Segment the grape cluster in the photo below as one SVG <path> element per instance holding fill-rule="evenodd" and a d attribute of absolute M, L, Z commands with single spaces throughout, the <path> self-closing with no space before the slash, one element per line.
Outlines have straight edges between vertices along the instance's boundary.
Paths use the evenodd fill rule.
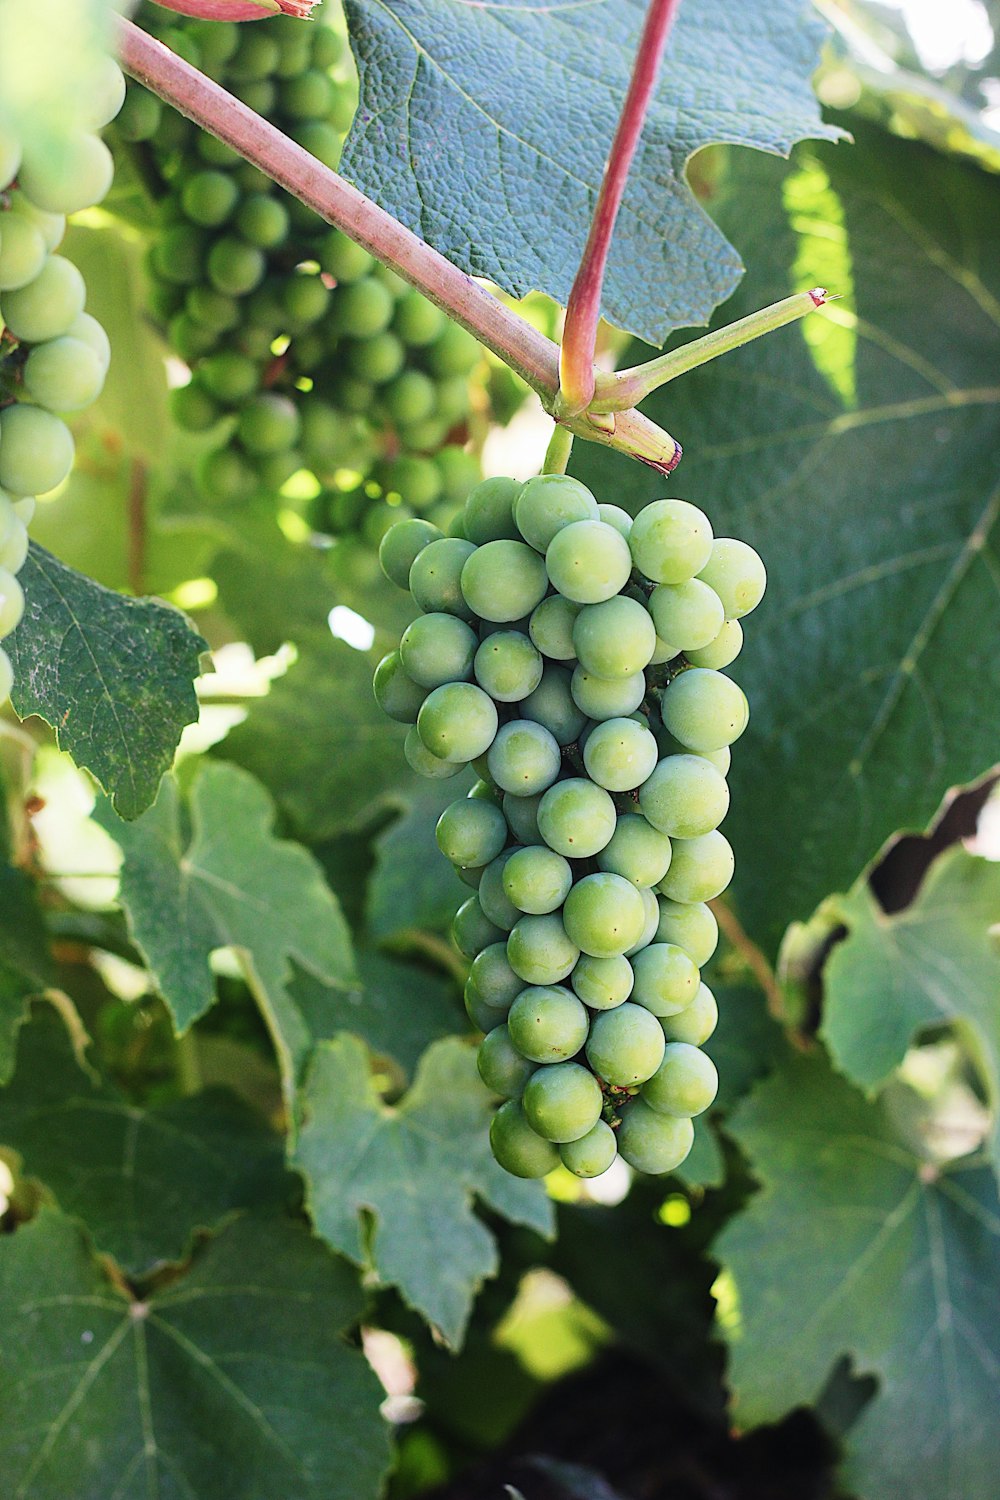
<path fill-rule="evenodd" d="M 160 229 L 149 253 L 153 309 L 193 378 L 173 393 L 175 419 L 185 429 L 207 433 L 228 417 L 230 433 L 203 457 L 199 477 L 206 494 L 224 502 L 277 491 L 300 470 L 312 471 L 322 501 L 312 509 L 315 521 L 338 530 L 338 512 L 351 512 L 340 492 L 366 498 L 360 483 L 380 459 L 401 469 L 388 480 L 414 486 L 414 509 L 433 486 L 434 472 L 423 457 L 465 423 L 469 409 L 469 377 L 480 356 L 475 339 L 338 230 L 330 228 L 228 147 L 170 111 L 137 86 L 131 87 L 118 129 L 123 140 L 140 145 L 141 158 L 159 196 Z M 150 30 L 330 166 L 336 166 L 355 97 L 339 33 L 283 17 L 255 26 L 182 20 L 146 6 L 141 17 Z"/>
<path fill-rule="evenodd" d="M 74 125 L 56 153 L 50 142 L 38 143 L 0 132 L 0 639 L 10 634 L 20 621 L 25 603 L 17 575 L 28 553 L 27 527 L 34 513 L 36 495 L 50 491 L 67 478 L 74 461 L 74 438 L 61 415 L 80 412 L 100 395 L 110 361 L 110 347 L 104 328 L 85 311 L 86 288 L 81 273 L 71 260 L 57 253 L 65 231 L 66 215 L 100 202 L 112 184 L 113 160 L 98 132 L 117 114 L 125 95 L 125 79 L 114 60 L 106 56 L 82 82 Z M 0 703 L 6 700 L 14 683 L 10 659 L 0 647 Z"/>
<path fill-rule="evenodd" d="M 448 537 L 421 517 L 400 522 L 384 536 L 379 557 L 389 579 L 409 590 L 422 611 L 375 670 L 374 694 L 387 715 L 409 724 L 403 752 L 421 774 L 447 779 L 472 762 L 481 777 L 466 798 L 450 804 L 437 823 L 437 844 L 475 892 L 456 913 L 454 939 L 472 963 L 464 998 L 470 1019 L 485 1035 L 479 1050 L 480 1073 L 502 1099 L 490 1130 L 494 1156 L 514 1176 L 541 1176 L 561 1162 L 582 1178 L 605 1172 L 618 1152 L 635 1170 L 664 1174 L 682 1163 L 692 1146 L 694 1117 L 713 1102 L 716 1070 L 700 1046 L 716 1027 L 717 1004 L 698 972 L 715 950 L 719 930 L 708 902 L 727 887 L 733 872 L 733 851 L 718 827 L 729 807 L 729 748 L 749 722 L 746 697 L 724 672 L 742 647 L 740 619 L 761 601 L 766 576 L 759 556 L 742 541 L 715 537 L 705 513 L 681 499 L 652 501 L 633 519 L 569 477 L 543 474 L 526 482 L 489 478 L 474 489 Z"/>

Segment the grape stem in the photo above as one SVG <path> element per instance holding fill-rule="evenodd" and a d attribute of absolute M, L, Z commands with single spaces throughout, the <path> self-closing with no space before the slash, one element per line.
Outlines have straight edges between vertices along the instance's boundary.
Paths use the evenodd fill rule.
<path fill-rule="evenodd" d="M 588 409 L 595 392 L 594 359 L 603 285 L 614 227 L 657 78 L 668 35 L 680 0 L 650 0 L 628 90 L 602 179 L 588 238 L 568 300 L 560 358 L 560 388 L 554 411 L 559 418 L 574 418 Z"/>
<path fill-rule="evenodd" d="M 559 388 L 559 347 L 371 200 L 224 89 L 125 18 L 117 20 L 121 64 L 132 77 L 231 148 L 401 276 L 507 364 L 537 392 L 547 410 L 552 410 Z M 564 420 L 564 426 L 574 434 L 629 455 L 666 475 L 681 459 L 681 445 L 648 418 L 633 410 L 590 416 L 586 411 Z"/>
<path fill-rule="evenodd" d="M 544 474 L 564 474 L 572 451 L 573 434 L 558 422 L 554 428 L 548 444 L 541 471 Z"/>

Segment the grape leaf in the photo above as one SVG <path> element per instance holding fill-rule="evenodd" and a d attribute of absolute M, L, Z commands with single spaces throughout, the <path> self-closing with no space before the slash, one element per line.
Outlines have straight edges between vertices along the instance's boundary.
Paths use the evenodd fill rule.
<path fill-rule="evenodd" d="M 290 991 L 293 960 L 327 984 L 347 989 L 356 984 L 350 935 L 339 906 L 311 855 L 302 847 L 273 837 L 274 808 L 263 788 L 244 772 L 223 764 L 207 763 L 200 769 L 190 794 L 190 834 L 175 780 L 165 779 L 155 806 L 132 826 L 119 822 L 105 803 L 94 814 L 122 848 L 121 899 L 135 943 L 142 953 L 180 1034 L 214 1003 L 215 987 L 209 959 L 214 950 L 231 945 L 243 955 L 247 977 L 271 1031 L 288 1095 L 311 1042 L 310 1031 Z"/>
<path fill-rule="evenodd" d="M 306 1176 L 308 1208 L 316 1228 L 333 1247 L 360 1265 L 371 1264 L 381 1282 L 397 1286 L 407 1303 L 439 1329 L 453 1347 L 460 1345 L 477 1288 L 499 1268 L 496 1240 L 472 1210 L 476 1197 L 506 1218 L 546 1234 L 552 1227 L 552 1207 L 539 1184 L 512 1179 L 493 1161 L 487 1141 L 493 1102 L 478 1077 L 473 1049 L 457 1039 L 440 1040 L 425 1052 L 410 1091 L 395 1108 L 384 1106 L 373 1083 L 367 1050 L 359 1039 L 346 1035 L 317 1045 L 301 1094 L 301 1125 L 292 1160 Z"/>
<path fill-rule="evenodd" d="M 647 8 L 646 0 L 597 0 L 585 5 L 532 0 L 505 6 L 459 4 L 453 0 L 346 0 L 345 11 L 360 78 L 360 101 L 341 169 L 385 208 L 470 274 L 486 277 L 516 296 L 538 288 L 565 304 L 579 262 Z M 736 10 L 725 0 L 707 0 L 696 9 L 680 8 L 619 215 L 604 290 L 604 311 L 609 320 L 659 343 L 673 327 L 702 323 L 739 278 L 739 258 L 697 203 L 683 176 L 688 159 L 701 145 L 720 140 L 784 153 L 801 137 L 837 134 L 822 123 L 809 83 L 825 27 L 796 0 L 748 0 Z"/>
<path fill-rule="evenodd" d="M 28 1015 L 29 1000 L 55 981 L 54 971 L 45 924 L 38 902 L 36 885 L 24 873 L 3 862 L 0 866 L 0 1084 L 7 1083 L 14 1070 L 18 1032 Z"/>
<path fill-rule="evenodd" d="M 753 269 L 726 311 L 727 320 L 803 287 L 822 283 L 845 295 L 842 303 L 672 383 L 647 406 L 685 445 L 685 459 L 670 484 L 591 445 L 576 445 L 573 470 L 606 498 L 636 506 L 669 492 L 705 507 L 720 534 L 743 536 L 762 553 L 770 573 L 768 598 L 745 622 L 747 648 L 733 670 L 751 700 L 752 725 L 732 753 L 733 809 L 725 828 L 737 851 L 736 898 L 745 926 L 772 951 L 790 920 L 807 917 L 830 890 L 846 890 L 892 832 L 926 825 L 949 785 L 976 780 L 997 758 L 995 702 L 1000 698 L 1000 598 L 994 554 L 1000 493 L 996 478 L 1000 263 L 990 250 L 1000 232 L 1000 205 L 994 177 L 866 127 L 853 149 L 803 148 L 792 168 L 745 153 L 732 157 L 722 223 L 740 225 L 739 241 Z"/>
<path fill-rule="evenodd" d="M 980 1158 L 965 1158 L 940 1169 L 918 1156 L 882 1104 L 869 1103 L 817 1055 L 793 1057 L 739 1106 L 727 1125 L 751 1160 L 762 1189 L 724 1230 L 712 1249 L 734 1280 L 739 1314 L 727 1319 L 736 1420 L 742 1425 L 774 1421 L 796 1405 L 815 1402 L 840 1356 L 850 1355 L 855 1372 L 877 1376 L 878 1390 L 847 1435 L 846 1489 L 888 1500 L 946 1500 L 993 1493 L 1000 1418 L 996 1395 L 998 1315 L 995 1290 L 1000 1269 L 1000 1215 L 995 1178 Z"/>
<path fill-rule="evenodd" d="M 0 1141 L 19 1152 L 26 1172 L 43 1181 L 64 1210 L 84 1220 L 99 1250 L 107 1252 L 130 1274 L 142 1275 L 159 1261 L 181 1259 L 196 1229 L 212 1228 L 233 1211 L 281 1191 L 281 1151 L 279 1141 L 256 1114 L 222 1089 L 143 1109 L 132 1105 L 107 1084 L 91 1081 L 76 1062 L 64 1027 L 54 1013 L 41 1015 L 22 1032 L 16 1077 L 0 1094 Z"/>
<path fill-rule="evenodd" d="M 99 1500 L 143 1494 L 170 1500 L 213 1500 L 234 1494 L 249 1500 L 376 1500 L 389 1459 L 387 1429 L 378 1414 L 383 1391 L 360 1352 L 347 1346 L 342 1332 L 357 1321 L 363 1306 L 356 1274 L 315 1240 L 304 1226 L 285 1219 L 237 1221 L 201 1247 L 186 1273 L 148 1301 L 130 1300 L 91 1255 L 79 1227 L 54 1209 L 45 1209 L 35 1220 L 0 1238 L 0 1292 L 5 1310 L 4 1359 L 0 1367 L 0 1460 L 8 1494 L 33 1500 Z"/>
<path fill-rule="evenodd" d="M 401 816 L 375 840 L 376 859 L 368 887 L 367 919 L 371 932 L 379 940 L 386 941 L 412 929 L 440 930 L 447 927 L 459 905 L 474 892 L 460 880 L 448 860 L 440 854 L 433 831 L 443 809 L 466 794 L 470 780 L 467 775 L 438 781 L 420 781 L 420 777 L 400 776 L 399 781 L 414 785 Z"/>
<path fill-rule="evenodd" d="M 866 880 L 846 897 L 833 898 L 832 910 L 847 929 L 847 937 L 836 945 L 824 969 L 824 1011 L 821 1033 L 838 1068 L 866 1091 L 875 1092 L 901 1061 L 915 1034 L 927 1026 L 955 1023 L 968 1039 L 970 1051 L 981 1064 L 994 1119 L 992 1153 L 1000 1169 L 1000 1031 L 1000 952 L 995 935 L 1000 922 L 1000 863 L 973 856 L 956 846 L 934 861 L 913 903 L 898 914 L 883 913 Z"/>
<path fill-rule="evenodd" d="M 109 792 L 120 817 L 134 819 L 153 802 L 160 780 L 171 764 L 182 729 L 199 716 L 193 682 L 199 671 L 199 654 L 208 648 L 179 611 L 158 601 L 125 598 L 81 576 L 33 542 L 19 576 L 26 598 L 24 618 L 5 644 L 15 672 L 12 704 L 22 720 L 36 713 L 55 729 L 57 742 Z"/>

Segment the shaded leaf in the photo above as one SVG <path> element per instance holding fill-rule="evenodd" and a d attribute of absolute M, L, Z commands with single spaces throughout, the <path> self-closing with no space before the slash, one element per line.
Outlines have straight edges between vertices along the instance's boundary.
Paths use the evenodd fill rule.
<path fill-rule="evenodd" d="M 413 929 L 441 930 L 448 927 L 458 907 L 473 891 L 462 882 L 436 844 L 434 829 L 441 812 L 454 801 L 465 797 L 471 777 L 467 774 L 439 781 L 423 781 L 407 771 L 398 777 L 404 795 L 413 787 L 401 816 L 375 840 L 376 859 L 368 887 L 367 918 L 371 933 L 384 942 Z"/>
<path fill-rule="evenodd" d="M 7 1083 L 14 1070 L 18 1032 L 28 1015 L 30 998 L 40 993 L 54 981 L 54 970 L 45 923 L 37 898 L 37 888 L 27 875 L 5 863 L 0 863 L 0 1084 Z"/>

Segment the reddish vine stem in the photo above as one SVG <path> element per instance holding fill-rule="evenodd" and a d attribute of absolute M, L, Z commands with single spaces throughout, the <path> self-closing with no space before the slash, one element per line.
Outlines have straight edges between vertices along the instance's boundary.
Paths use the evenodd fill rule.
<path fill-rule="evenodd" d="M 650 0 L 630 83 L 602 179 L 591 227 L 567 306 L 560 361 L 560 389 L 555 412 L 559 418 L 576 416 L 589 406 L 595 389 L 594 360 L 602 291 L 612 237 L 634 155 L 640 139 L 667 39 L 680 0 Z"/>

